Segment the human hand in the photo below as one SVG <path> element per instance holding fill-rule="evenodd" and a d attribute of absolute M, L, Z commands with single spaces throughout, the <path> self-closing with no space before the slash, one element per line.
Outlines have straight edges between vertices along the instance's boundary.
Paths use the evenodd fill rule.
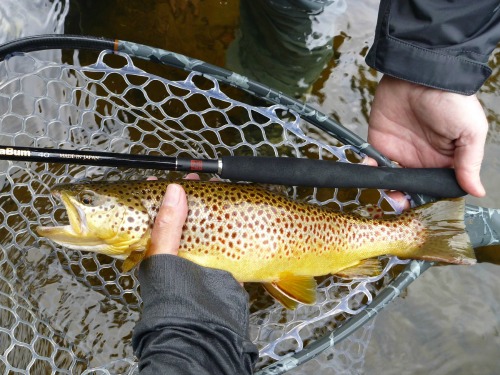
<path fill-rule="evenodd" d="M 488 126 L 485 114 L 476 96 L 465 96 L 419 85 L 387 76 L 384 76 L 378 85 L 371 111 L 368 132 L 368 141 L 377 149 L 391 159 L 406 167 L 454 167 L 458 182 L 465 191 L 474 196 L 481 197 L 485 195 L 485 191 L 480 180 L 480 172 Z"/>
<path fill-rule="evenodd" d="M 172 183 L 168 185 L 164 198 L 158 212 L 151 235 L 150 245 L 145 255 L 146 258 L 152 255 L 161 254 L 166 254 L 177 255 L 178 253 L 183 226 L 186 220 L 188 211 L 187 198 L 184 190 L 180 185 Z"/>

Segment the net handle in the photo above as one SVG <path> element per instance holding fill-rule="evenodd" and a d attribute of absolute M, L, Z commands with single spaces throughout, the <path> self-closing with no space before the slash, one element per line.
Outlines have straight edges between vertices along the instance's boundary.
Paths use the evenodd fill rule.
<path fill-rule="evenodd" d="M 379 166 L 394 166 L 392 162 L 364 140 L 326 115 L 310 106 L 269 87 L 228 70 L 202 61 L 169 51 L 137 43 L 115 39 L 115 40 L 91 36 L 51 34 L 32 36 L 19 39 L 0 46 L 0 61 L 4 60 L 9 55 L 22 52 L 30 52 L 51 49 L 82 49 L 100 51 L 107 49 L 116 53 L 121 52 L 130 56 L 178 68 L 190 72 L 195 72 L 212 77 L 219 81 L 242 90 L 256 97 L 267 100 L 271 103 L 282 105 L 294 111 L 307 121 L 343 143 L 354 146 L 361 152 L 377 161 Z"/>

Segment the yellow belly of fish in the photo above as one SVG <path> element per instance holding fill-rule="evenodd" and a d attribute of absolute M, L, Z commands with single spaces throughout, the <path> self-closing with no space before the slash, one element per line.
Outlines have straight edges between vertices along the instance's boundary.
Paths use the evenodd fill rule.
<path fill-rule="evenodd" d="M 281 279 L 284 274 L 289 274 L 312 277 L 338 273 L 343 270 L 357 266 L 362 260 L 385 254 L 397 254 L 410 247 L 418 246 L 407 239 L 399 239 L 395 236 L 388 236 L 381 240 L 372 240 L 372 236 L 362 235 L 362 231 L 355 223 L 351 225 L 352 233 L 340 230 L 335 226 L 312 225 L 308 227 L 301 223 L 301 229 L 289 224 L 289 229 L 281 235 L 273 235 L 272 231 L 260 231 L 257 238 L 248 234 L 243 240 L 241 236 L 224 233 L 224 229 L 214 228 L 215 233 L 221 233 L 222 237 L 210 237 L 210 243 L 205 242 L 194 235 L 187 235 L 181 243 L 179 255 L 203 266 L 228 270 L 239 282 L 271 282 Z M 366 227 L 365 231 L 371 232 L 373 229 Z"/>

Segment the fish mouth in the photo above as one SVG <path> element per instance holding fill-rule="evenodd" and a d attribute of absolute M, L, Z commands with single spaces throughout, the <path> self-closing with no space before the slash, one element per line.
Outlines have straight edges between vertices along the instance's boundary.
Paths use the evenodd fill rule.
<path fill-rule="evenodd" d="M 76 205 L 72 201 L 72 197 L 62 192 L 55 191 L 51 194 L 63 203 L 66 209 L 69 221 L 69 225 L 57 226 L 52 227 L 44 226 L 39 226 L 35 229 L 39 235 L 50 239 L 57 243 L 64 245 L 68 247 L 73 247 L 83 245 L 83 242 L 88 245 L 89 243 L 87 223 L 85 213 Z"/>

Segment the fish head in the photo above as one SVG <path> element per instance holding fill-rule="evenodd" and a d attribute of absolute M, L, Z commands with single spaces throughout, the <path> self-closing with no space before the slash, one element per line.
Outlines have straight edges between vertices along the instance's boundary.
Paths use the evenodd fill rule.
<path fill-rule="evenodd" d="M 145 244 L 150 230 L 150 218 L 139 197 L 134 193 L 133 189 L 127 189 L 126 185 L 120 185 L 97 183 L 72 184 L 56 185 L 51 191 L 52 195 L 63 203 L 67 213 L 69 225 L 50 227 L 41 226 L 37 228 L 38 234 L 51 240 L 69 249 L 91 251 L 112 256 L 119 259 L 126 259 L 131 251 L 144 250 L 139 247 Z"/>

